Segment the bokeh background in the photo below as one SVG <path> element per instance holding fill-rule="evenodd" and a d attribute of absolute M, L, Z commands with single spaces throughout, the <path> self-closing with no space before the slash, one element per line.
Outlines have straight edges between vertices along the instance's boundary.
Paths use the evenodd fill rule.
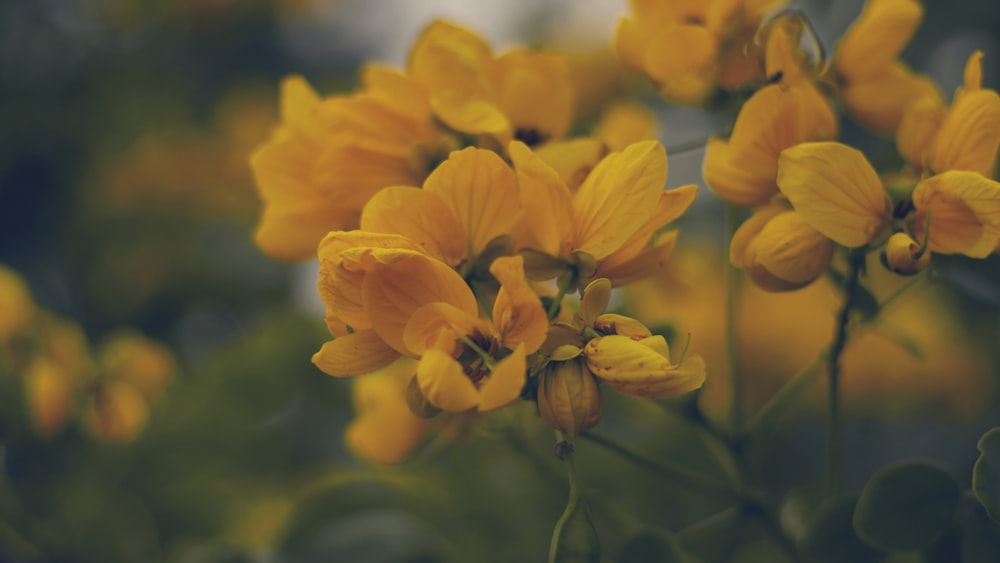
<path fill-rule="evenodd" d="M 126 328 L 163 344 L 175 360 L 172 376 L 150 407 L 146 424 L 127 440 L 107 440 L 75 418 L 45 436 L 31 425 L 22 380 L 0 371 L 0 561 L 255 561 L 541 561 L 567 491 L 562 469 L 551 454 L 551 432 L 528 412 L 517 411 L 506 424 L 446 437 L 401 467 L 376 467 L 351 457 L 341 434 L 352 415 L 350 383 L 325 376 L 308 361 L 327 337 L 315 289 L 316 264 L 278 264 L 257 251 L 251 235 L 259 207 L 247 158 L 275 126 L 278 82 L 288 73 L 303 74 L 325 95 L 351 90 L 361 62 L 375 60 L 400 66 L 420 28 L 440 16 L 479 30 L 498 50 L 514 44 L 545 45 L 599 60 L 608 47 L 616 18 L 627 10 L 624 0 L 412 0 L 14 0 L 0 3 L 0 262 L 23 275 L 36 305 L 76 324 L 95 347 Z M 967 484 L 979 434 L 1000 422 L 997 397 L 1000 357 L 1000 259 L 942 260 L 934 279 L 888 314 L 885 327 L 850 348 L 846 368 L 848 485 L 858 489 L 881 464 L 910 455 L 937 459 Z M 710 366 L 724 366 L 721 203 L 704 189 L 682 227 L 681 251 L 664 277 L 622 299 L 677 334 L 694 333 L 692 349 L 709 360 L 708 411 L 721 393 Z M 652 525 L 677 531 L 727 506 L 724 499 L 703 497 L 598 450 L 579 450 L 581 472 L 609 561 L 633 547 L 627 540 Z M 749 403 L 758 405 L 828 343 L 836 303 L 832 288 L 821 284 L 788 297 L 746 290 L 741 327 Z M 984 49 L 985 86 L 1000 87 L 1000 3 L 980 0 L 925 0 L 926 18 L 904 58 L 951 92 L 961 79 L 962 64 L 972 49 Z M 822 400 L 816 392 L 750 451 L 757 472 L 784 497 L 790 525 L 807 509 L 822 461 Z M 601 427 L 655 456 L 711 466 L 714 454 L 675 410 L 613 396 Z M 657 111 L 667 151 L 723 130 L 730 116 L 667 106 L 632 81 L 594 77 L 596 89 L 633 89 Z M 808 16 L 828 48 L 857 14 L 861 0 L 795 2 Z M 671 155 L 670 187 L 700 181 L 700 150 Z M 892 145 L 847 125 L 844 137 L 877 155 L 892 152 Z M 720 541 L 695 529 L 683 537 L 709 554 Z M 733 550 L 752 560 L 765 548 L 739 540 Z"/>

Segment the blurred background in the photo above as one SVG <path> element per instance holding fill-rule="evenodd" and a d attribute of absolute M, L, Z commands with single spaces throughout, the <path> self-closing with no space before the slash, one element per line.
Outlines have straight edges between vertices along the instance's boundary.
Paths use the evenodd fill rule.
<path fill-rule="evenodd" d="M 33 338 L 7 340 L 7 363 L 0 368 L 0 561 L 38 561 L 541 561 L 567 492 L 563 470 L 553 458 L 551 433 L 527 411 L 507 425 L 432 446 L 402 467 L 374 467 L 350 456 L 341 435 L 352 414 L 350 383 L 325 376 L 309 362 L 327 336 L 315 288 L 316 264 L 282 264 L 261 255 L 251 238 L 259 207 L 247 158 L 277 123 L 277 87 L 283 75 L 302 74 L 325 96 L 352 90 L 360 63 L 373 60 L 401 66 L 416 34 L 434 18 L 445 17 L 479 31 L 498 51 L 515 44 L 543 45 L 591 57 L 605 57 L 617 17 L 627 11 L 625 0 L 414 0 L 14 0 L 0 3 L 0 263 L 9 268 L 0 291 L 26 296 L 36 312 Z M 886 329 L 851 349 L 845 382 L 849 407 L 847 484 L 859 488 L 878 466 L 908 455 L 942 460 L 966 485 L 980 433 L 999 422 L 1000 260 L 941 260 L 935 279 L 887 316 Z M 722 367 L 723 233 L 721 203 L 705 188 L 683 225 L 678 259 L 663 278 L 632 293 L 624 302 L 641 303 L 648 321 L 695 334 L 691 350 Z M 828 343 L 836 302 L 832 288 L 821 284 L 789 297 L 746 291 L 742 329 L 749 402 L 758 405 Z M 602 493 L 590 499 L 609 560 L 628 548 L 626 539 L 649 524 L 678 530 L 726 506 L 724 499 L 704 498 L 599 451 L 580 451 L 582 481 Z M 925 0 L 926 17 L 904 58 L 953 92 L 969 52 L 984 49 L 984 86 L 1000 87 L 1000 3 L 974 0 Z M 752 451 L 753 464 L 794 511 L 821 469 L 823 420 L 819 393 L 800 411 L 787 414 L 779 430 Z M 654 456 L 710 463 L 714 455 L 671 410 L 617 396 L 609 398 L 603 427 Z M 661 138 L 669 151 L 722 130 L 731 116 L 667 106 L 640 88 L 660 119 Z M 17 358 L 41 349 L 52 359 L 75 346 L 88 374 L 83 388 L 63 389 L 42 369 L 26 380 Z M 861 1 L 797 1 L 828 48 L 857 15 Z M 669 187 L 700 181 L 700 150 L 671 155 Z M 843 138 L 878 155 L 892 150 L 892 144 L 846 125 Z M 711 380 L 704 398 L 710 411 L 721 392 Z M 10 314 L 17 299 L 0 300 Z"/>

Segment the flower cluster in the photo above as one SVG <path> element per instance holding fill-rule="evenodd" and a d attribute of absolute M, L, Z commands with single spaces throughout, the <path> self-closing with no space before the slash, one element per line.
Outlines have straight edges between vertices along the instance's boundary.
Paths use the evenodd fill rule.
<path fill-rule="evenodd" d="M 496 56 L 479 36 L 449 23 L 434 22 L 419 36 L 403 72 L 373 66 L 363 70 L 361 92 L 320 100 L 300 78 L 287 80 L 282 94 L 283 125 L 252 159 L 265 204 L 257 241 L 276 256 L 299 259 L 318 244 L 320 294 L 326 306 L 326 324 L 334 337 L 312 358 L 330 376 L 361 376 L 355 389 L 359 415 L 347 433 L 348 443 L 360 454 L 387 462 L 401 459 L 422 439 L 430 418 L 440 413 L 463 417 L 504 407 L 522 398 L 537 400 L 541 414 L 554 427 L 572 435 L 596 423 L 600 413 L 598 380 L 633 396 L 663 397 L 699 388 L 706 374 L 697 355 L 672 362 L 665 340 L 633 320 L 600 318 L 610 290 L 650 276 L 662 267 L 676 243 L 677 230 L 664 230 L 695 200 L 695 185 L 665 191 L 668 161 L 663 146 L 646 138 L 653 130 L 648 115 L 614 104 L 590 136 L 564 138 L 572 124 L 574 89 L 567 62 L 559 54 L 514 50 Z M 588 390 L 583 396 L 568 389 L 568 368 Z M 570 295 L 584 292 L 582 310 L 573 316 Z M 585 411 L 588 421 L 573 420 L 574 414 Z"/>
<path fill-rule="evenodd" d="M 22 385 L 33 431 L 42 438 L 51 439 L 77 415 L 87 431 L 98 439 L 115 442 L 129 441 L 141 432 L 148 418 L 151 405 L 176 370 L 174 357 L 165 347 L 134 332 L 122 332 L 108 338 L 94 352 L 80 327 L 39 307 L 34 303 L 27 285 L 18 273 L 0 264 L 0 379 L 9 375 L 16 376 Z"/>

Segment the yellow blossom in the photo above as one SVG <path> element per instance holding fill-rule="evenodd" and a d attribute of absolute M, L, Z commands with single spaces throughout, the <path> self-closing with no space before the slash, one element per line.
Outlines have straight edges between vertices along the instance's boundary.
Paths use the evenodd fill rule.
<path fill-rule="evenodd" d="M 753 40 L 754 34 L 767 13 L 780 7 L 785 2 L 778 0 L 711 0 L 707 1 L 673 0 L 668 1 L 632 0 L 632 17 L 620 19 L 615 38 L 615 49 L 621 61 L 628 67 L 649 77 L 664 97 L 682 104 L 696 105 L 704 103 L 716 88 L 732 90 L 762 78 L 760 70 L 761 49 Z"/>
<path fill-rule="evenodd" d="M 923 15 L 923 7 L 915 0 L 867 0 L 861 14 L 837 45 L 833 65 L 840 85 L 839 92 L 848 112 L 863 125 L 883 134 L 894 134 L 910 105 L 928 96 L 940 99 L 941 95 L 935 84 L 925 76 L 915 73 L 897 59 L 908 43 Z"/>
<path fill-rule="evenodd" d="M 924 270 L 930 264 L 931 254 L 929 249 L 924 248 L 906 234 L 900 232 L 894 234 L 887 240 L 884 252 L 886 265 L 893 272 L 902 275 L 912 275 Z"/>
<path fill-rule="evenodd" d="M 356 415 L 345 431 L 345 441 L 352 451 L 364 458 L 383 463 L 396 463 L 402 460 L 421 442 L 428 430 L 428 422 L 414 415 L 406 403 L 406 387 L 416 371 L 416 362 L 409 358 L 402 358 L 382 369 L 357 378 L 353 383 L 352 394 Z"/>
<path fill-rule="evenodd" d="M 512 170 L 497 154 L 486 150 L 470 147 L 452 153 L 426 180 L 422 189 L 404 186 L 389 187 L 376 194 L 364 209 L 361 220 L 361 229 L 369 232 L 403 235 L 419 245 L 429 254 L 464 272 L 471 272 L 477 261 L 490 246 L 497 246 L 500 253 L 513 253 L 513 229 L 520 219 L 516 179 Z"/>
<path fill-rule="evenodd" d="M 407 65 L 407 74 L 427 89 L 435 115 L 450 128 L 467 134 L 492 136 L 502 149 L 514 138 L 533 146 L 563 136 L 569 128 L 573 115 L 573 86 L 568 65 L 562 57 L 554 54 L 516 50 L 495 56 L 487 43 L 475 33 L 445 21 L 435 21 L 424 30 L 410 52 Z"/>
<path fill-rule="evenodd" d="M 754 93 L 741 108 L 729 139 L 711 138 L 707 144 L 703 168 L 706 183 L 720 197 L 737 205 L 750 207 L 764 204 L 779 192 L 776 182 L 779 156 L 782 150 L 803 142 L 833 139 L 838 135 L 837 119 L 829 103 L 811 82 L 801 67 L 798 38 L 801 34 L 801 24 L 797 19 L 783 18 L 770 26 L 767 41 L 767 72 L 779 80 Z"/>
<path fill-rule="evenodd" d="M 584 282 L 597 277 L 607 277 L 617 284 L 637 279 L 660 267 L 673 246 L 673 234 L 654 239 L 654 234 L 685 211 L 694 199 L 696 187 L 692 185 L 668 191 L 663 191 L 667 170 L 666 155 L 661 145 L 653 140 L 630 145 L 622 152 L 612 153 L 600 161 L 575 193 L 571 192 L 557 172 L 521 143 L 511 143 L 510 152 L 517 174 L 524 219 L 522 247 L 550 259 L 550 267 L 543 271 L 557 274 L 560 268 L 573 268 L 577 279 Z"/>

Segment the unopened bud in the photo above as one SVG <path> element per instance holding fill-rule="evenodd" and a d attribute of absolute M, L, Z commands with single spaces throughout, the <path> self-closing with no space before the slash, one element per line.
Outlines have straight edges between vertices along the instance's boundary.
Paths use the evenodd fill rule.
<path fill-rule="evenodd" d="M 883 251 L 886 266 L 895 273 L 902 275 L 913 275 L 925 269 L 930 264 L 931 254 L 929 249 L 923 248 L 905 233 L 895 233 L 888 240 Z"/>
<path fill-rule="evenodd" d="M 540 376 L 538 391 L 538 406 L 541 415 L 550 426 L 568 435 L 573 436 L 596 425 L 602 415 L 602 403 L 599 385 L 581 357 L 563 362 L 551 362 Z"/>

